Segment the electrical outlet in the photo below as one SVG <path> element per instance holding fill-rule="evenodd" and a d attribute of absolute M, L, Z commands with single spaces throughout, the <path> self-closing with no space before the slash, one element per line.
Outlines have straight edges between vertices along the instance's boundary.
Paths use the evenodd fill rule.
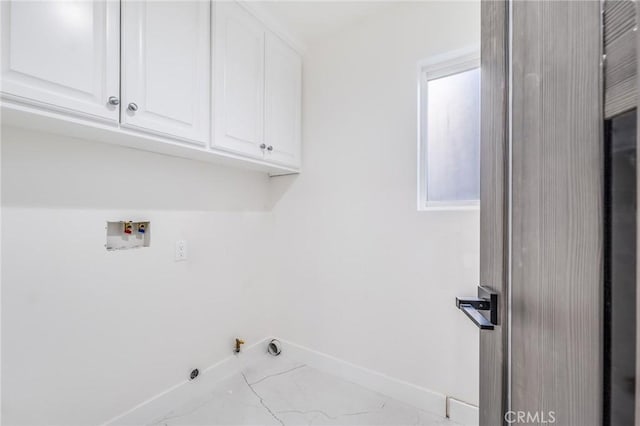
<path fill-rule="evenodd" d="M 183 261 L 187 260 L 187 245 L 185 240 L 178 240 L 177 242 L 176 240 L 175 251 L 175 261 Z"/>

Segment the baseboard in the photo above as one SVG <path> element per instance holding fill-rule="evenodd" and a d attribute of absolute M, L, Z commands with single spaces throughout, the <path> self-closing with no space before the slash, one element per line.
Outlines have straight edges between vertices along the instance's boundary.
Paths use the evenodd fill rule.
<path fill-rule="evenodd" d="M 193 381 L 185 380 L 154 396 L 102 424 L 102 426 L 137 426 L 147 424 L 156 419 L 161 415 L 166 414 L 167 407 L 174 407 L 183 405 L 204 394 L 218 382 L 241 371 L 244 366 L 253 364 L 266 355 L 268 340 L 265 338 L 257 343 L 247 346 L 239 356 L 232 355 L 208 367 L 200 373 L 197 379 Z"/>
<path fill-rule="evenodd" d="M 478 408 L 440 393 L 406 382 L 311 349 L 280 339 L 282 346 L 282 356 L 283 356 L 385 395 L 420 409 L 452 420 L 462 425 L 474 426 L 478 424 Z M 186 404 L 204 394 L 218 382 L 241 371 L 245 366 L 253 364 L 265 356 L 268 342 L 271 338 L 266 338 L 246 348 L 240 356 L 230 356 L 205 369 L 200 374 L 197 380 L 191 381 L 185 380 L 156 395 L 102 424 L 102 426 L 136 426 L 149 423 L 166 413 L 168 407 L 176 407 Z"/>
<path fill-rule="evenodd" d="M 464 426 L 477 426 L 479 423 L 479 411 L 478 407 L 451 397 L 447 397 L 447 416 L 452 420 Z"/>
<path fill-rule="evenodd" d="M 284 354 L 311 367 L 339 377 L 390 397 L 420 409 L 445 417 L 447 404 L 445 395 L 416 385 L 387 376 L 383 374 L 342 360 L 326 354 L 289 342 L 281 340 Z"/>

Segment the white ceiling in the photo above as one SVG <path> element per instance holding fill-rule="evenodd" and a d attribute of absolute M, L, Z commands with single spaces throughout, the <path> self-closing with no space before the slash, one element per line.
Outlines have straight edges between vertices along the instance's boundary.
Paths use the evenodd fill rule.
<path fill-rule="evenodd" d="M 385 10 L 392 6 L 397 5 L 398 1 L 336 1 L 327 0 L 323 1 L 269 1 L 261 2 L 261 6 L 265 7 L 271 15 L 283 25 L 295 37 L 304 44 L 308 45 L 322 38 L 340 30 L 360 20 Z"/>

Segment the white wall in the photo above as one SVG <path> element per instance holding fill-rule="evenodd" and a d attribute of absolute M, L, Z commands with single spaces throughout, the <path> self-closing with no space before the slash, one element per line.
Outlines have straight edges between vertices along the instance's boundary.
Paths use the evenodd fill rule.
<path fill-rule="evenodd" d="M 97 425 L 187 378 L 193 367 L 205 368 L 230 355 L 234 337 L 242 336 L 250 343 L 269 335 L 264 284 L 260 266 L 271 221 L 268 209 L 268 179 L 263 173 L 229 170 L 218 166 L 116 147 L 2 127 L 2 423 L 6 425 Z M 112 252 L 105 251 L 105 221 L 126 219 L 133 215 L 151 220 L 151 248 Z M 178 238 L 187 240 L 189 260 L 174 263 L 174 244 Z"/>
<path fill-rule="evenodd" d="M 416 212 L 416 63 L 427 57 L 479 42 L 479 3 L 427 2 L 400 5 L 309 48 L 304 63 L 303 173 L 297 177 L 283 177 L 274 182 L 277 257 L 287 260 L 272 271 L 279 294 L 280 321 L 273 327 L 282 338 L 383 373 L 477 405 L 478 399 L 478 330 L 455 306 L 455 295 L 474 295 L 478 280 L 479 258 L 479 211 L 451 212 Z"/>

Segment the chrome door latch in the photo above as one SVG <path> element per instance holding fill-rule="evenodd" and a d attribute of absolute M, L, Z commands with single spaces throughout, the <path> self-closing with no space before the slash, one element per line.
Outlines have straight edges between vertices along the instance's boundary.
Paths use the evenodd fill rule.
<path fill-rule="evenodd" d="M 498 294 L 486 287 L 478 286 L 478 297 L 456 297 L 456 307 L 463 311 L 480 329 L 492 330 L 498 323 Z M 481 311 L 487 312 L 489 315 L 484 315 Z"/>

